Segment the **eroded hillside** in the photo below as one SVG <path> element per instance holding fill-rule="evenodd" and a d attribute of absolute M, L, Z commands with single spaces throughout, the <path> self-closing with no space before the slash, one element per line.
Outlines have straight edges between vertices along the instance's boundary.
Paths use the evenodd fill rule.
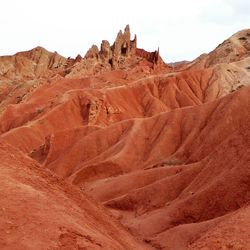
<path fill-rule="evenodd" d="M 0 204 L 3 212 L 0 243 L 3 249 L 14 249 L 19 241 L 25 249 L 43 249 L 48 246 L 52 249 L 141 249 L 244 249 L 250 249 L 249 217 L 250 182 L 250 30 L 240 31 L 225 41 L 209 54 L 204 54 L 194 61 L 168 65 L 161 58 L 159 49 L 153 52 L 148 52 L 137 47 L 137 36 L 131 41 L 129 25 L 120 32 L 112 46 L 105 39 L 99 48 L 94 44 L 84 57 L 65 58 L 56 53 L 51 53 L 40 47 L 11 56 L 0 57 L 0 113 L 1 173 L 3 197 Z M 31 232 L 36 235 L 36 240 L 31 242 Z M 38 229 L 48 228 L 47 231 L 33 231 Z M 17 229 L 23 225 L 23 233 Z M 51 238 L 47 239 L 51 229 Z M 125 230 L 119 223 L 130 231 Z"/>

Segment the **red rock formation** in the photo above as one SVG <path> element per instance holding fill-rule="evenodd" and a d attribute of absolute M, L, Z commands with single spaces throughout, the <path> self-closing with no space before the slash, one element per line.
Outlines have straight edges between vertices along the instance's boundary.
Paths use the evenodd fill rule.
<path fill-rule="evenodd" d="M 103 40 L 101 45 L 100 52 L 96 45 L 93 45 L 85 55 L 85 60 L 90 58 L 95 59 L 95 63 L 109 63 L 113 69 L 118 69 L 122 67 L 128 67 L 131 63 L 131 59 L 136 61 L 136 57 L 142 58 L 151 63 L 152 63 L 152 67 L 158 66 L 159 64 L 166 67 L 165 63 L 164 63 L 159 54 L 159 50 L 151 53 L 137 48 L 137 39 L 136 34 L 133 40 L 129 40 L 131 39 L 130 28 L 128 24 L 124 29 L 124 33 L 120 30 L 117 35 L 115 41 L 111 47 L 107 40 Z"/>
<path fill-rule="evenodd" d="M 239 61 L 244 59 L 245 58 L 249 58 L 250 54 L 250 33 L 248 29 L 247 29 L 239 32 L 238 32 L 222 43 L 214 50 L 207 55 L 203 55 L 195 60 L 195 61 L 191 63 L 191 67 L 195 68 L 206 67 L 210 67 L 217 64 L 224 63 L 229 63 Z"/>
<path fill-rule="evenodd" d="M 3 77 L 8 80 L 12 79 L 33 78 L 39 77 L 51 70 L 57 70 L 61 68 L 65 65 L 67 61 L 64 57 L 60 56 L 57 52 L 53 53 L 50 52 L 41 47 L 37 47 L 29 51 L 17 53 L 15 56 L 7 56 L 1 57 L 0 76 L 2 79 Z"/>
<path fill-rule="evenodd" d="M 1 165 L 0 182 L 1 180 L 0 213 L 0 230 L 1 234 L 0 241 L 0 249 L 7 249 L 73 249 L 146 249 L 146 247 L 134 239 L 108 214 L 106 210 L 84 194 L 78 189 L 66 183 L 42 168 L 39 164 L 29 158 L 17 150 L 11 147 L 7 144 L 0 144 Z"/>
<path fill-rule="evenodd" d="M 140 57 L 144 58 L 148 61 L 152 63 L 153 63 L 153 67 L 156 68 L 160 66 L 164 66 L 164 63 L 161 57 L 160 58 L 159 47 L 158 50 L 153 52 L 148 52 L 142 49 L 136 49 L 136 55 Z"/>
<path fill-rule="evenodd" d="M 128 25 L 123 32 L 119 32 L 113 46 L 104 40 L 100 49 L 94 45 L 83 58 L 79 56 L 75 59 L 65 59 L 56 54 L 37 49 L 10 57 L 0 57 L 0 69 L 12 68 L 9 74 L 3 74 L 0 78 L 0 150 L 2 190 L 5 195 L 0 198 L 0 210 L 7 203 L 11 209 L 3 212 L 0 242 L 0 248 L 13 249 L 20 240 L 23 248 L 45 249 L 52 244 L 59 249 L 95 248 L 114 249 L 146 249 L 146 245 L 137 242 L 133 237 L 139 237 L 155 249 L 219 249 L 225 246 L 232 249 L 248 249 L 250 245 L 249 238 L 250 165 L 249 94 L 250 64 L 248 30 L 240 31 L 207 55 L 202 56 L 192 62 L 186 62 L 174 67 L 165 65 L 158 52 L 148 52 L 136 47 L 136 38 L 131 41 Z M 30 214 L 35 224 L 25 224 L 25 220 Z M 117 219 L 131 231 L 130 235 L 118 224 Z M 25 63 L 15 68 L 13 63 L 19 60 Z M 68 184 L 54 176 L 46 169 L 66 180 Z M 85 193 L 91 195 L 98 204 L 86 197 Z M 112 214 L 113 218 L 102 206 L 106 206 Z M 13 226 L 9 226 L 7 218 L 11 218 Z M 47 232 L 39 229 L 48 228 L 50 239 Z M 21 241 L 21 232 L 27 236 Z M 114 236 L 114 230 L 118 230 L 118 235 Z M 21 204 L 20 197 L 26 197 Z M 23 231 L 17 229 L 23 224 Z M 35 241 L 31 241 L 34 232 Z"/>

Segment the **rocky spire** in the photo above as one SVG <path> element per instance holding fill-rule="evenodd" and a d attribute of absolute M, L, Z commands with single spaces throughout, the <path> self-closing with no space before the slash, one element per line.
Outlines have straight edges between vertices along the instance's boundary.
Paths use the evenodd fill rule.
<path fill-rule="evenodd" d="M 107 40 L 103 40 L 101 44 L 100 55 L 101 59 L 106 62 L 109 62 L 112 58 L 112 52 L 109 42 Z"/>
<path fill-rule="evenodd" d="M 141 52 L 141 50 L 137 48 L 137 36 L 135 35 L 133 40 L 129 40 L 131 39 L 130 27 L 127 24 L 123 32 L 120 30 L 117 35 L 115 41 L 111 47 L 107 40 L 102 40 L 100 51 L 96 45 L 93 45 L 91 49 L 86 53 L 85 58 L 90 59 L 98 60 L 102 63 L 109 63 L 113 69 L 117 69 L 122 65 L 130 58 L 134 56 L 140 56 L 153 63 L 154 66 L 162 62 L 162 60 L 159 54 L 159 49 L 154 52 Z"/>
<path fill-rule="evenodd" d="M 134 40 L 130 41 L 130 50 L 131 54 L 135 55 L 136 54 L 137 44 L 137 37 L 135 33 Z"/>
<path fill-rule="evenodd" d="M 84 58 L 89 59 L 89 58 L 98 60 L 99 58 L 99 50 L 97 46 L 96 45 L 92 45 L 92 47 L 86 52 L 88 53 L 86 53 Z"/>
<path fill-rule="evenodd" d="M 121 32 L 123 31 L 119 31 L 119 33 L 118 33 L 115 41 L 112 47 L 112 66 L 113 68 L 117 68 L 119 66 L 120 62 L 124 61 L 124 57 L 128 57 L 132 54 L 131 53 L 130 29 L 129 25 L 127 25 L 124 30 L 124 33 Z"/>

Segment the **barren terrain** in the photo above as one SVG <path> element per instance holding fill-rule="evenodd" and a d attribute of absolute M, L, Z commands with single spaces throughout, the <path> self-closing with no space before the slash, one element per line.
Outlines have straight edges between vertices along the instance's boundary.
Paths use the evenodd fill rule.
<path fill-rule="evenodd" d="M 0 57 L 0 178 L 1 182 L 0 213 L 0 249 L 177 249 L 250 249 L 250 75 L 250 30 L 243 30 L 233 35 L 208 54 L 204 54 L 191 62 L 186 61 L 168 65 L 162 60 L 159 49 L 151 53 L 137 47 L 137 36 L 131 41 L 129 25 L 124 32 L 120 31 L 113 45 L 104 39 L 99 50 L 94 44 L 84 56 L 78 56 L 74 59 L 64 57 L 40 47 L 13 55 Z"/>

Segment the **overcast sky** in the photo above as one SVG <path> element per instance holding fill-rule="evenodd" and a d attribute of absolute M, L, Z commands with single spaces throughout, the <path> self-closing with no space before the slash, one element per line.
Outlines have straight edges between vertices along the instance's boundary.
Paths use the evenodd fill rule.
<path fill-rule="evenodd" d="M 137 34 L 138 46 L 152 52 L 160 46 L 160 53 L 166 62 L 185 60 L 191 60 L 203 53 L 211 51 L 220 43 L 236 32 L 242 29 L 250 28 L 250 0 L 134 0 L 60 0 L 2 0 L 0 6 L 0 22 L 1 26 L 0 47 L 0 55 L 14 54 L 19 51 L 28 50 L 37 46 L 41 46 L 51 51 L 56 51 L 66 57 L 74 57 L 78 54 L 84 55 L 88 49 L 93 44 L 99 45 L 103 39 L 113 42 L 118 31 L 124 28 L 126 24 L 130 24 L 131 35 Z"/>

